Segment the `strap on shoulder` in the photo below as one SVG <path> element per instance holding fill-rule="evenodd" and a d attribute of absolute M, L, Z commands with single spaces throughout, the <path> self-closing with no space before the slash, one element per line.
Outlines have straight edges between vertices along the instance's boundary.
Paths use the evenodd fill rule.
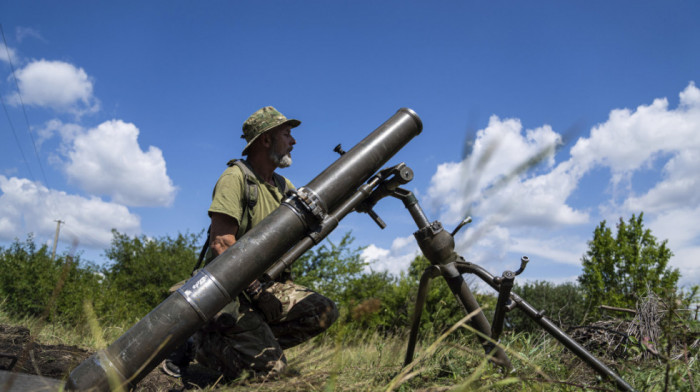
<path fill-rule="evenodd" d="M 206 253 L 210 246 L 210 242 L 211 224 L 207 230 L 207 237 L 198 257 L 198 260 L 193 269 L 191 276 L 194 276 L 195 273 L 200 267 L 205 258 Z"/>
<path fill-rule="evenodd" d="M 274 181 L 276 186 L 281 193 L 284 199 L 291 192 L 296 190 L 295 186 L 290 186 L 285 177 L 273 172 Z"/>
<path fill-rule="evenodd" d="M 258 201 L 258 186 L 255 180 L 255 175 L 251 169 L 243 159 L 232 159 L 226 164 L 230 167 L 235 165 L 235 166 L 239 167 L 244 175 L 244 179 L 246 184 L 246 188 L 244 192 L 244 197 L 243 210 L 238 231 L 240 233 L 245 233 L 250 223 L 252 211 Z"/>

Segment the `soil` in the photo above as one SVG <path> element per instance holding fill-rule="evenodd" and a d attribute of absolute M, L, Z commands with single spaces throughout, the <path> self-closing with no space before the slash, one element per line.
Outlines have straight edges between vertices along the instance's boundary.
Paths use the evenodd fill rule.
<path fill-rule="evenodd" d="M 8 371 L 41 376 L 61 380 L 65 380 L 70 372 L 80 363 L 94 353 L 76 346 L 58 345 L 45 345 L 36 342 L 26 327 L 0 325 L 0 371 Z M 173 391 L 179 391 L 191 389 L 201 389 L 214 386 L 218 379 L 218 375 L 201 366 L 193 364 L 184 378 L 174 378 L 165 374 L 157 367 L 138 383 L 134 391 L 154 392 Z"/>

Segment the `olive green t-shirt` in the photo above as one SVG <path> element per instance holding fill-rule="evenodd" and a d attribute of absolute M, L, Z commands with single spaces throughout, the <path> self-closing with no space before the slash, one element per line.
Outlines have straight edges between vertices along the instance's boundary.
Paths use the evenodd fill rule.
<path fill-rule="evenodd" d="M 232 165 L 223 172 L 216 184 L 212 198 L 212 202 L 208 211 L 210 216 L 214 212 L 225 214 L 236 219 L 239 225 L 242 219 L 242 215 L 244 210 L 245 194 L 247 186 L 244 173 L 239 166 Z M 258 199 L 256 204 L 250 212 L 250 219 L 246 231 L 255 226 L 277 208 L 278 208 L 285 197 L 277 186 L 270 185 L 255 175 L 254 179 L 257 185 L 258 191 Z M 293 185 L 288 179 L 284 178 L 287 184 L 287 189 L 294 189 Z M 244 233 L 238 232 L 235 238 L 240 238 Z"/>

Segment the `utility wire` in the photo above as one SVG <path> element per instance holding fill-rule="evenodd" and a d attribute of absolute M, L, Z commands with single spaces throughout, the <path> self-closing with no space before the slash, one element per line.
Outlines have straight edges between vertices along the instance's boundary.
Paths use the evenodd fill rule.
<path fill-rule="evenodd" d="M 17 79 L 15 75 L 15 69 L 10 55 L 5 36 L 4 31 L 0 23 L 0 33 L 2 36 L 3 42 L 8 55 L 8 62 L 10 66 L 12 73 L 13 79 L 17 90 L 18 98 L 19 98 L 27 128 L 34 150 L 45 183 L 47 188 L 50 189 L 49 182 L 45 173 L 41 159 L 38 152 L 34 138 L 32 133 L 25 106 L 23 102 L 22 96 L 19 88 Z M 7 114 L 7 110 L 5 109 L 5 110 Z M 22 153 L 23 157 L 25 155 Z M 3 106 L 4 108 L 4 101 Z M 9 114 L 8 117 L 9 120 Z M 14 127 L 13 130 L 14 133 Z"/>
<path fill-rule="evenodd" d="M 4 43 L 15 86 L 21 106 L 27 128 L 32 144 L 41 172 L 47 191 L 47 197 L 48 203 L 54 205 L 52 210 L 56 212 L 55 202 L 51 196 L 51 190 L 49 182 L 44 170 L 41 158 L 38 152 L 28 117 L 19 87 L 13 62 L 11 57 L 2 25 L 0 23 L 0 34 Z M 19 149 L 24 160 L 31 178 L 33 182 L 37 182 L 33 174 L 22 148 L 18 137 L 6 106 L 4 100 L 0 99 L 1 102 Z M 57 235 L 54 241 L 57 242 Z M 56 246 L 54 242 L 54 250 Z"/>
<path fill-rule="evenodd" d="M 36 181 L 30 166 L 21 146 L 21 144 L 18 137 L 13 124 L 10 118 L 10 116 L 5 104 L 4 100 L 0 96 L 0 101 L 6 115 L 9 125 L 17 144 L 19 150 L 22 156 L 22 158 L 26 166 L 30 176 L 34 182 Z"/>

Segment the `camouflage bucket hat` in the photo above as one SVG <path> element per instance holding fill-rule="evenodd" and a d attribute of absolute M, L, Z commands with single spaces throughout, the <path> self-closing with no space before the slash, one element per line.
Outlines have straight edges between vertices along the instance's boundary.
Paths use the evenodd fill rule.
<path fill-rule="evenodd" d="M 251 115 L 243 124 L 243 134 L 241 137 L 247 141 L 247 144 L 243 150 L 241 155 L 247 155 L 247 150 L 261 134 L 283 125 L 289 125 L 293 128 L 299 126 L 301 122 L 295 119 L 288 119 L 273 107 L 271 105 L 260 109 Z"/>

